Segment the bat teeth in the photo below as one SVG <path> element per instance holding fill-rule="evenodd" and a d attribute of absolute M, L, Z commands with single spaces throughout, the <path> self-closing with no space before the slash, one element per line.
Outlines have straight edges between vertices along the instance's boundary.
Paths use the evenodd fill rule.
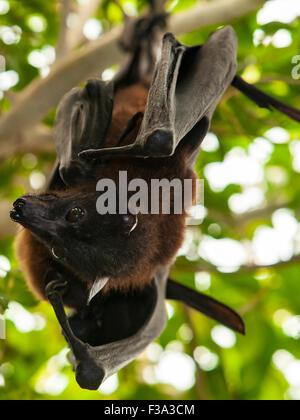
<path fill-rule="evenodd" d="M 95 280 L 90 290 L 90 291 L 87 303 L 89 305 L 92 299 L 101 291 L 108 281 L 109 279 L 109 277 L 100 277 Z"/>

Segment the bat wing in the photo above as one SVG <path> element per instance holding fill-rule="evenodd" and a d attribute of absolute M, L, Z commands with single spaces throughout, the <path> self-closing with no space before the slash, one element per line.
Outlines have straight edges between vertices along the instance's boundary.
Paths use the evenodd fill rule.
<path fill-rule="evenodd" d="M 85 308 L 76 314 L 80 322 L 74 323 L 73 316 L 68 317 L 64 309 L 62 296 L 66 283 L 54 273 L 49 273 L 49 278 L 57 278 L 48 283 L 46 289 L 47 298 L 52 305 L 65 337 L 72 351 L 70 359 L 74 368 L 78 384 L 84 389 L 97 390 L 103 381 L 133 360 L 153 341 L 160 335 L 166 325 L 165 302 L 165 294 L 168 271 L 168 267 L 162 267 L 155 275 L 151 285 L 140 296 L 141 302 L 137 296 L 127 307 L 123 297 L 94 302 L 96 313 L 103 311 L 101 322 L 95 323 L 93 313 L 91 318 L 85 319 Z M 121 330 L 122 338 L 116 336 L 116 331 L 122 329 L 121 324 L 128 319 L 129 330 Z M 82 339 L 82 323 L 84 323 L 84 329 L 92 327 Z M 133 330 L 131 324 L 136 324 Z"/>
<path fill-rule="evenodd" d="M 181 141 L 193 131 L 193 138 L 197 132 L 199 145 L 206 134 L 214 111 L 224 92 L 232 82 L 236 71 L 236 62 L 237 40 L 234 30 L 230 27 L 226 27 L 213 33 L 205 44 L 201 46 L 188 47 L 180 44 L 172 34 L 168 33 L 163 38 L 161 54 L 156 66 L 148 96 L 147 103 L 141 127 L 135 142 L 129 146 L 86 150 L 79 155 L 83 157 L 96 159 L 105 155 L 129 155 L 139 157 L 159 157 L 172 155 Z"/>
<path fill-rule="evenodd" d="M 84 160 L 78 156 L 79 152 L 88 148 L 92 148 L 103 147 L 106 136 L 110 125 L 112 113 L 114 88 L 112 83 L 106 83 L 97 79 L 92 79 L 87 82 L 84 88 L 76 88 L 67 93 L 62 99 L 58 107 L 54 131 L 54 135 L 57 157 L 57 162 L 49 183 L 49 188 L 59 187 L 63 184 L 69 186 L 79 179 L 87 178 L 93 167 L 94 162 Z"/>
<path fill-rule="evenodd" d="M 230 308 L 206 295 L 202 294 L 168 279 L 167 286 L 166 299 L 179 300 L 218 322 L 242 334 L 245 334 L 245 327 L 243 321 L 239 315 Z"/>
<path fill-rule="evenodd" d="M 56 160 L 55 164 L 49 179 L 46 186 L 45 190 L 48 191 L 57 190 L 61 190 L 65 188 L 65 185 L 60 175 L 59 168 L 59 162 L 60 161 Z"/>

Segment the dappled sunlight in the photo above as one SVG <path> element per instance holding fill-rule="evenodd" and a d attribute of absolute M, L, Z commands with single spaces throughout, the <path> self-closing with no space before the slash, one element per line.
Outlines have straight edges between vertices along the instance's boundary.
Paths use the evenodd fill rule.
<path fill-rule="evenodd" d="M 290 143 L 290 151 L 292 155 L 293 159 L 293 168 L 296 172 L 300 172 L 300 140 L 294 140 L 294 141 Z"/>
<path fill-rule="evenodd" d="M 247 254 L 245 249 L 243 245 L 237 241 L 229 238 L 215 239 L 208 236 L 205 236 L 200 243 L 198 252 L 201 257 L 209 261 L 216 266 L 217 266 L 220 271 L 227 272 L 233 272 L 238 270 L 240 266 L 246 263 L 247 259 Z"/>
<path fill-rule="evenodd" d="M 104 395 L 110 395 L 117 391 L 119 384 L 118 375 L 116 374 L 114 374 L 103 382 L 103 384 L 99 387 L 98 392 Z"/>
<path fill-rule="evenodd" d="M 99 20 L 92 18 L 88 20 L 87 20 L 83 27 L 83 33 L 86 38 L 90 40 L 96 40 L 101 34 L 103 30 L 101 23 Z"/>
<path fill-rule="evenodd" d="M 201 149 L 206 152 L 214 152 L 219 149 L 220 146 L 218 137 L 213 133 L 208 133 L 205 137 L 201 145 Z"/>
<path fill-rule="evenodd" d="M 46 182 L 46 178 L 44 174 L 39 171 L 34 171 L 30 174 L 29 178 L 30 186 L 35 190 L 39 190 L 43 188 L 45 186 Z"/>
<path fill-rule="evenodd" d="M 203 371 L 208 372 L 212 371 L 217 368 L 217 367 L 219 363 L 219 358 L 216 354 L 212 352 L 207 348 L 203 346 L 200 346 L 195 348 L 193 355 L 195 360 Z"/>
<path fill-rule="evenodd" d="M 228 203 L 229 207 L 234 213 L 241 214 L 254 209 L 258 207 L 265 202 L 265 196 L 264 192 L 261 188 L 255 187 L 251 187 L 249 188 L 245 188 L 243 192 L 238 194 L 233 194 L 229 199 Z"/>
<path fill-rule="evenodd" d="M 233 348 L 236 343 L 236 336 L 234 332 L 223 326 L 217 326 L 212 329 L 211 334 L 213 341 L 219 346 L 225 349 Z"/>
<path fill-rule="evenodd" d="M 273 363 L 276 367 L 276 368 L 282 372 L 286 380 L 290 386 L 286 393 L 286 397 L 289 399 L 300 400 L 300 360 L 297 360 L 291 353 L 287 351 L 282 349 L 283 350 L 277 350 L 273 355 L 272 359 Z"/>
<path fill-rule="evenodd" d="M 195 373 L 196 371 L 195 364 L 192 358 L 186 354 L 170 350 L 166 350 L 161 356 L 158 363 L 155 367 L 154 371 L 159 382 L 169 384 L 173 386 L 177 389 L 183 391 L 187 390 L 194 386 L 195 382 Z"/>
<path fill-rule="evenodd" d="M 203 271 L 202 271 L 195 274 L 195 279 L 194 281 L 196 289 L 200 291 L 204 291 L 209 289 L 211 285 L 211 277 L 210 273 Z"/>
<path fill-rule="evenodd" d="M 22 30 L 18 25 L 14 25 L 10 27 L 8 26 L 0 26 L 0 38 L 4 44 L 9 45 L 17 44 L 20 42 L 22 34 Z"/>
<path fill-rule="evenodd" d="M 11 270 L 11 265 L 9 260 L 6 256 L 2 255 L 0 255 L 0 277 L 5 277 L 10 270 Z"/>
<path fill-rule="evenodd" d="M 33 50 L 28 56 L 28 63 L 39 70 L 42 77 L 46 77 L 49 73 L 51 64 L 53 64 L 55 60 L 56 56 L 55 50 L 53 47 L 49 46 L 45 46 L 40 50 Z"/>
<path fill-rule="evenodd" d="M 0 90 L 3 91 L 7 91 L 18 84 L 19 81 L 19 77 L 18 73 L 13 70 L 11 70 L 4 72 L 0 73 Z"/>
<path fill-rule="evenodd" d="M 10 9 L 10 6 L 8 1 L 6 0 L 0 0 L 0 15 L 4 15 L 8 13 Z"/>
<path fill-rule="evenodd" d="M 38 313 L 32 313 L 26 310 L 22 305 L 17 302 L 10 302 L 8 308 L 5 313 L 5 318 L 13 322 L 18 331 L 23 333 L 27 333 L 33 331 L 39 331 L 45 328 L 46 324 L 45 320 L 42 314 Z"/>
<path fill-rule="evenodd" d="M 216 162 L 208 164 L 204 169 L 205 176 L 206 176 L 213 191 L 219 192 L 224 190 L 228 185 L 233 184 L 244 186 L 251 186 L 260 183 L 263 179 L 263 169 L 261 164 L 255 159 L 247 154 L 244 149 L 237 147 L 231 150 L 225 157 L 223 162 Z"/>
<path fill-rule="evenodd" d="M 280 127 L 274 127 L 264 133 L 266 134 L 264 134 L 267 139 L 276 144 L 283 144 L 287 143 L 290 139 L 290 136 L 288 132 L 284 128 Z"/>
<path fill-rule="evenodd" d="M 264 25 L 274 21 L 279 22 L 285 23 L 289 23 L 296 19 L 300 14 L 300 3 L 296 0 L 271 0 L 266 2 L 257 15 L 257 20 L 259 24 Z"/>
<path fill-rule="evenodd" d="M 267 265 L 274 264 L 280 261 L 285 261 L 290 259 L 294 253 L 294 240 L 298 231 L 299 224 L 297 220 L 293 215 L 291 211 L 284 209 L 278 209 L 272 216 L 272 221 L 274 228 L 263 226 L 258 227 L 254 235 L 252 243 L 255 264 Z"/>
<path fill-rule="evenodd" d="M 28 17 L 27 22 L 28 25 L 31 30 L 38 33 L 45 31 L 45 30 L 47 27 L 47 22 L 45 18 L 43 16 L 39 15 L 32 15 Z"/>

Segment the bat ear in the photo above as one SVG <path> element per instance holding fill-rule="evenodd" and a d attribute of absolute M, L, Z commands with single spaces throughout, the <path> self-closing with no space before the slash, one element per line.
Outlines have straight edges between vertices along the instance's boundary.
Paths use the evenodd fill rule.
<path fill-rule="evenodd" d="M 199 149 L 201 144 L 205 137 L 208 131 L 210 124 L 208 117 L 203 117 L 181 141 L 176 149 L 176 155 L 180 155 L 186 162 L 187 167 L 194 168 L 199 153 Z"/>
<path fill-rule="evenodd" d="M 186 141 L 190 132 L 191 138 L 196 138 L 197 132 L 204 137 L 208 128 L 206 121 L 210 122 L 215 108 L 223 94 L 233 80 L 236 70 L 236 61 L 237 41 L 234 30 L 230 27 L 226 27 L 213 33 L 205 44 L 201 46 L 188 47 L 179 43 L 171 33 L 165 34 L 162 45 L 161 55 L 156 66 L 148 96 L 144 117 L 135 143 L 130 145 L 117 148 L 109 148 L 97 150 L 86 150 L 79 155 L 83 157 L 96 159 L 105 155 L 129 155 L 139 157 L 163 157 L 172 155 L 182 140 Z"/>

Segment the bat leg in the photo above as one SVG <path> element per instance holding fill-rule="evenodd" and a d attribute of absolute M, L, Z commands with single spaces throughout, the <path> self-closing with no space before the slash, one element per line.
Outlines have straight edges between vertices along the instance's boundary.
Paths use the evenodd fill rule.
<path fill-rule="evenodd" d="M 181 301 L 196 310 L 217 321 L 235 331 L 244 335 L 245 333 L 245 326 L 243 321 L 237 313 L 228 307 L 210 297 L 179 284 L 168 278 L 166 294 L 166 299 L 177 300 Z"/>
<path fill-rule="evenodd" d="M 104 377 L 104 370 L 99 366 L 93 358 L 89 346 L 78 339 L 71 328 L 66 314 L 64 309 L 62 295 L 67 283 L 67 281 L 63 279 L 59 273 L 51 272 L 52 279 L 57 273 L 57 279 L 49 282 L 46 287 L 46 295 L 55 312 L 57 318 L 62 328 L 63 333 L 73 353 L 73 363 L 76 374 L 76 379 L 79 385 L 83 388 L 93 390 L 98 389 L 102 382 Z"/>
<path fill-rule="evenodd" d="M 233 86 L 247 96 L 251 100 L 256 103 L 260 107 L 270 109 L 272 107 L 276 109 L 280 112 L 286 115 L 295 121 L 300 122 L 300 111 L 295 108 L 288 105 L 284 103 L 265 93 L 259 89 L 255 86 L 248 83 L 238 76 L 235 76 L 232 82 L 232 86 Z"/>

